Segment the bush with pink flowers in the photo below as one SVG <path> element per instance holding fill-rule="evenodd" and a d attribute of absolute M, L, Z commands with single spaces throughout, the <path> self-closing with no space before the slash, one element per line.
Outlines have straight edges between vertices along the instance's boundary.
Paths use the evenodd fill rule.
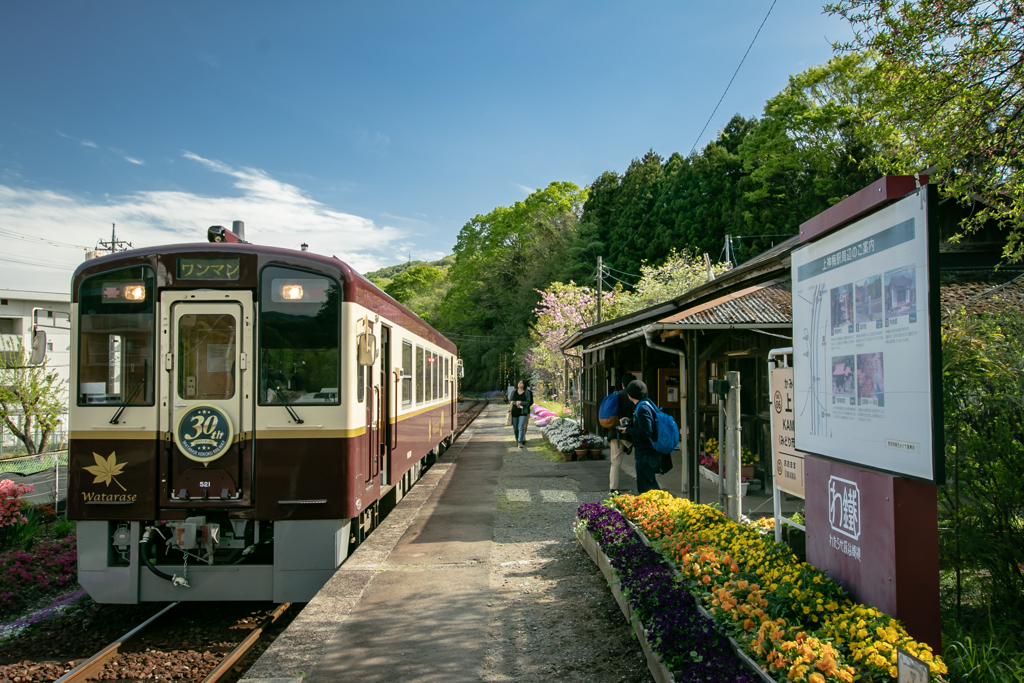
<path fill-rule="evenodd" d="M 74 582 L 76 578 L 76 538 L 73 534 L 65 538 L 39 542 L 29 551 L 16 551 L 0 556 L 0 617 L 16 613 L 34 600 Z"/>
<path fill-rule="evenodd" d="M 5 479 L 0 482 L 0 528 L 16 523 L 23 523 L 27 521 L 22 509 L 23 497 L 27 494 L 34 492 L 34 486 L 17 484 L 11 480 Z"/>

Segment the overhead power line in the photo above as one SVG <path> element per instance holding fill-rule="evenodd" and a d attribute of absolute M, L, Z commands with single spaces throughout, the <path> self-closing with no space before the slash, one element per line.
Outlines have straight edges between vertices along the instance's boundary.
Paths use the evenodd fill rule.
<path fill-rule="evenodd" d="M 27 235 L 6 229 L 0 227 L 0 236 L 13 238 L 31 242 L 40 243 L 63 248 L 90 249 L 91 247 L 69 243 L 51 239 Z"/>
<path fill-rule="evenodd" d="M 752 40 L 735 71 L 729 81 L 722 95 L 694 143 L 690 152 L 692 154 L 704 133 L 725 97 L 751 49 L 772 10 L 778 0 L 773 0 L 772 4 L 766 14 Z"/>
<path fill-rule="evenodd" d="M 45 268 L 49 268 L 63 270 L 74 270 L 76 266 L 63 265 L 52 262 L 45 262 L 29 259 L 21 259 L 4 257 L 0 257 L 0 261 L 3 261 L 18 264 Z"/>

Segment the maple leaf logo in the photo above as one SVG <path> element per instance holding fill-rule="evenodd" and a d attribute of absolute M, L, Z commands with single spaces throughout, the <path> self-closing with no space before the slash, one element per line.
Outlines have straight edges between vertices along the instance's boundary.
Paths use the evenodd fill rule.
<path fill-rule="evenodd" d="M 126 463 L 118 463 L 114 452 L 106 459 L 94 452 L 93 454 L 95 459 L 96 465 L 83 467 L 84 470 L 95 475 L 94 484 L 102 482 L 109 486 L 111 482 L 116 483 L 123 491 L 127 490 L 114 478 L 122 473 Z"/>

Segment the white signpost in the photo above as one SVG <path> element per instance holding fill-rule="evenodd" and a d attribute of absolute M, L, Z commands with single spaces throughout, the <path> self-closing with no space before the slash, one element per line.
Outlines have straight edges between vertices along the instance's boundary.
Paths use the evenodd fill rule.
<path fill-rule="evenodd" d="M 796 438 L 800 450 L 903 476 L 934 481 L 932 376 L 928 284 L 928 193 L 922 189 L 792 253 Z"/>

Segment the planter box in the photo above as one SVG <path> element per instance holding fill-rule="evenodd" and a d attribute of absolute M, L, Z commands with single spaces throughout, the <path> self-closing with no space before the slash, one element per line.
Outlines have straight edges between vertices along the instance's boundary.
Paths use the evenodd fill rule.
<path fill-rule="evenodd" d="M 596 540 L 585 530 L 576 534 L 578 541 L 601 571 L 607 582 L 614 598 L 627 621 L 632 621 L 632 614 L 628 602 L 622 593 L 619 581 L 607 557 L 600 548 Z"/>
<path fill-rule="evenodd" d="M 700 466 L 700 475 L 707 479 L 713 483 L 717 486 L 719 482 L 719 475 L 713 472 L 709 469 L 702 466 Z"/>
<path fill-rule="evenodd" d="M 646 657 L 649 670 L 657 683 L 675 683 L 676 679 L 650 647 L 645 631 L 638 619 L 633 618 L 628 602 L 621 593 L 620 585 L 607 557 L 603 552 L 597 542 L 587 531 L 577 532 L 577 538 L 588 554 L 602 572 L 623 614 L 632 625 Z M 731 648 L 736 656 L 749 669 L 760 677 L 764 683 L 778 683 L 775 679 L 762 669 L 758 663 L 749 656 L 734 638 L 727 636 Z M 717 628 L 713 615 L 701 603 L 701 599 L 695 596 L 695 604 L 699 612 Z M 634 530 L 645 545 L 650 545 L 649 539 L 645 535 L 631 520 L 623 517 L 624 521 Z M 680 574 L 677 565 L 669 558 L 662 555 L 663 561 L 676 575 Z"/>
<path fill-rule="evenodd" d="M 652 676 L 657 683 L 675 683 L 675 677 L 660 660 L 656 653 L 654 653 L 647 640 L 645 630 L 638 620 L 632 620 L 632 625 L 646 657 L 648 667 L 652 674 Z"/>

